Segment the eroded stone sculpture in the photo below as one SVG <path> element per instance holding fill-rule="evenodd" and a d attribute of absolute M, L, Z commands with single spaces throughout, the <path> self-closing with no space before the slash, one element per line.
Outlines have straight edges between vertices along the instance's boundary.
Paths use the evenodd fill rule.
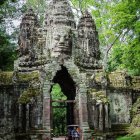
<path fill-rule="evenodd" d="M 49 6 L 49 9 L 47 10 L 45 24 L 47 32 L 47 36 L 46 49 L 50 52 L 50 56 L 54 58 L 70 58 L 70 57 L 72 54 L 72 50 L 73 32 L 75 28 L 75 23 L 73 14 L 71 9 L 69 6 L 69 5 L 68 1 L 65 1 L 61 0 L 59 1 L 52 1 Z"/>
<path fill-rule="evenodd" d="M 20 33 L 18 42 L 19 46 L 19 55 L 22 56 L 28 55 L 30 54 L 31 56 L 31 51 L 33 51 L 33 47 L 34 41 L 37 39 L 32 37 L 35 35 L 33 35 L 35 30 L 34 29 L 35 26 L 38 27 L 38 23 L 37 18 L 32 9 L 29 9 L 27 13 L 25 15 L 22 20 L 22 23 L 20 25 Z"/>
<path fill-rule="evenodd" d="M 18 50 L 19 54 L 18 64 L 19 70 L 24 71 L 24 70 L 28 70 L 28 67 L 37 66 L 42 64 L 45 63 L 45 58 L 43 54 L 43 48 L 45 44 L 45 38 L 42 30 L 39 26 L 39 23 L 36 15 L 32 9 L 29 9 L 25 14 L 22 19 L 22 21 L 20 25 L 20 32 L 18 42 L 19 46 Z"/>
<path fill-rule="evenodd" d="M 78 26 L 78 48 L 77 46 L 78 52 L 76 53 L 78 53 L 76 61 L 77 65 L 81 65 L 80 66 L 88 69 L 89 68 L 91 69 L 96 68 L 100 68 L 99 59 L 100 61 L 100 52 L 99 47 L 98 32 L 96 31 L 96 27 L 93 19 L 92 18 L 92 17 L 88 11 L 85 11 L 83 15 L 80 19 Z"/>

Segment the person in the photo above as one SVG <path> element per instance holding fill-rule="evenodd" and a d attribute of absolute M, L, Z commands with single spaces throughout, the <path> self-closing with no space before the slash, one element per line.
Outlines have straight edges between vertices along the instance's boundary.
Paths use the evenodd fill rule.
<path fill-rule="evenodd" d="M 80 136 L 79 132 L 76 130 L 78 130 L 75 126 L 71 133 L 73 134 L 71 134 L 72 136 L 72 140 L 79 140 Z"/>

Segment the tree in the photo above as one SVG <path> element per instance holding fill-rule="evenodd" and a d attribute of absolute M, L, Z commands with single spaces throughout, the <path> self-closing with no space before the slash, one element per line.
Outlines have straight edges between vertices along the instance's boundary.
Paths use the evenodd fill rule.
<path fill-rule="evenodd" d="M 120 58 L 120 61 L 116 61 L 116 68 L 121 68 L 125 69 L 131 74 L 136 75 L 140 75 L 140 34 L 140 5 L 139 0 L 132 0 L 134 1 L 129 0 L 125 0 L 125 1 L 122 0 L 112 8 L 112 13 L 114 13 L 116 14 L 112 14 L 112 21 L 113 27 L 116 32 L 116 33 L 123 32 L 125 33 L 122 38 L 120 38 L 121 45 L 116 46 L 112 51 L 112 53 L 110 61 L 111 66 L 112 66 L 113 60 L 117 58 L 119 54 Z M 116 49 L 118 49 L 121 51 L 116 51 Z"/>
<path fill-rule="evenodd" d="M 40 23 L 42 24 L 44 20 L 44 13 L 46 12 L 47 6 L 46 0 L 26 0 L 26 7 L 28 8 L 32 8 L 33 9 L 35 13 L 37 13 Z"/>
<path fill-rule="evenodd" d="M 11 47 L 9 46 L 14 44 L 10 44 L 10 38 L 7 34 L 6 31 L 6 27 L 4 23 L 5 21 L 6 15 L 7 17 L 7 11 L 6 13 L 7 7 L 6 7 L 8 3 L 8 2 L 3 0 L 2 2 L 1 0 L 0 7 L 0 28 L 1 26 L 0 31 L 0 69 L 3 70 L 11 70 L 12 68 L 14 58 L 13 47 Z"/>
<path fill-rule="evenodd" d="M 99 33 L 100 47 L 103 55 L 102 60 L 103 58 L 103 66 L 105 71 L 112 71 L 118 69 L 124 69 L 128 71 L 128 72 L 132 74 L 139 75 L 140 73 L 140 56 L 139 58 L 140 51 L 140 47 L 138 47 L 140 42 L 139 36 L 140 28 L 140 5 L 139 0 L 103 0 L 88 0 L 71 0 L 75 8 L 75 6 L 82 11 L 87 8 L 92 12 L 93 17 L 95 20 Z"/>

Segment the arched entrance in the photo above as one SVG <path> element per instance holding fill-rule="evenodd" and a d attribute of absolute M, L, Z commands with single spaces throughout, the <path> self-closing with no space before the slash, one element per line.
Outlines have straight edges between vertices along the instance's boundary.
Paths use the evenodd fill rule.
<path fill-rule="evenodd" d="M 73 62 L 69 61 L 68 61 L 61 65 L 60 65 L 57 63 L 48 64 L 48 67 L 46 67 L 46 71 L 47 71 L 46 75 L 46 79 L 44 83 L 43 92 L 43 127 L 46 131 L 44 135 L 42 135 L 46 138 L 51 138 L 51 129 L 53 129 L 53 112 L 52 102 L 53 102 L 51 93 L 53 85 L 57 83 L 59 84 L 62 90 L 63 94 L 67 97 L 64 103 L 66 112 L 65 117 L 66 118 L 65 125 L 67 128 L 67 125 L 75 125 L 75 124 L 79 126 L 81 131 L 81 136 L 85 138 L 86 140 L 87 136 L 87 130 L 89 130 L 88 122 L 87 109 L 87 91 L 86 78 L 86 74 L 84 73 L 80 73 L 80 72 L 77 66 L 75 66 Z"/>
<path fill-rule="evenodd" d="M 50 126 L 54 129 L 62 129 L 57 132 L 61 135 L 65 134 L 65 133 L 67 130 L 67 126 L 70 125 L 76 124 L 76 119 L 74 118 L 78 117 L 75 113 L 75 107 L 76 87 L 75 83 L 72 78 L 68 72 L 67 68 L 62 65 L 60 70 L 57 71 L 55 77 L 54 75 L 53 81 L 54 85 L 58 84 L 59 85 L 61 89 L 59 98 L 58 98 L 54 96 L 52 91 L 53 87 L 51 89 L 51 102 L 52 108 L 51 106 L 52 120 L 52 126 Z M 55 115 L 58 115 L 58 117 L 57 119 Z M 53 132 L 56 132 L 56 130 L 53 130 Z M 59 112 L 60 113 L 62 114 L 60 116 Z M 56 123 L 58 123 L 57 127 L 56 124 Z M 57 112 L 58 114 L 56 114 Z"/>

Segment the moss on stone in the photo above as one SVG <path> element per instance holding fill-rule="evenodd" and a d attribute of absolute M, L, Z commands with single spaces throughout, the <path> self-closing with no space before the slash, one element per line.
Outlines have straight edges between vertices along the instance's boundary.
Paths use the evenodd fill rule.
<path fill-rule="evenodd" d="M 31 100 L 33 98 L 39 95 L 40 94 L 40 90 L 37 88 L 35 89 L 31 88 L 26 89 L 28 90 L 23 91 L 23 92 L 20 96 L 18 100 L 18 103 L 25 104 L 29 103 Z"/>
<path fill-rule="evenodd" d="M 22 73 L 18 73 L 17 75 L 19 83 L 20 82 L 28 82 L 34 79 L 38 79 L 39 80 L 40 75 L 39 71 L 32 71 L 34 72 Z"/>
<path fill-rule="evenodd" d="M 127 88 L 135 90 L 140 90 L 140 78 L 139 76 L 135 76 L 131 77 L 132 76 L 126 75 L 128 74 L 123 71 L 114 71 L 116 72 L 112 72 L 108 74 L 108 78 L 110 82 L 110 85 L 108 86 L 112 86 L 118 88 L 118 87 L 121 88 L 125 88 L 129 89 Z M 126 78 L 127 76 L 130 77 L 130 81 L 127 81 Z M 129 82 L 131 83 L 128 83 Z"/>
<path fill-rule="evenodd" d="M 39 71 L 32 71 L 34 72 L 22 73 L 18 73 L 16 74 L 17 82 L 29 82 L 34 79 L 39 80 L 40 75 Z M 14 72 L 0 72 L 0 85 L 12 85 L 13 84 L 13 80 L 12 82 Z"/>
<path fill-rule="evenodd" d="M 41 83 L 39 77 L 40 79 L 40 75 L 39 71 L 32 71 L 34 72 L 24 73 L 18 73 L 17 78 L 18 76 L 18 82 L 24 82 L 28 83 L 28 88 L 22 92 L 18 100 L 18 103 L 25 104 L 29 103 L 31 100 L 33 98 L 37 96 L 41 93 Z"/>
<path fill-rule="evenodd" d="M 133 76 L 132 79 L 132 86 L 134 90 L 140 90 L 140 76 Z"/>
<path fill-rule="evenodd" d="M 125 83 L 125 76 L 123 72 L 113 72 L 109 74 L 108 77 L 110 82 L 112 86 L 119 87 L 125 87 L 126 86 Z"/>
<path fill-rule="evenodd" d="M 102 72 L 97 72 L 95 75 L 95 80 L 96 82 L 100 82 L 101 83 L 102 76 L 105 74 Z"/>
<path fill-rule="evenodd" d="M 129 129 L 129 133 L 132 134 L 137 133 L 135 132 L 140 132 L 140 97 L 139 97 L 136 102 L 135 104 L 134 102 L 134 104 L 131 111 L 132 117 L 132 121 L 131 125 Z"/>
<path fill-rule="evenodd" d="M 108 99 L 103 91 L 98 91 L 94 89 L 91 89 L 89 93 L 91 96 L 89 97 L 93 99 L 92 100 L 94 99 L 95 100 L 98 102 L 100 102 L 105 103 L 103 104 L 109 103 L 109 99 Z"/>
<path fill-rule="evenodd" d="M 133 117 L 138 114 L 140 114 L 140 96 L 135 103 L 133 105 L 131 112 L 132 117 Z"/>
<path fill-rule="evenodd" d="M 0 85 L 12 85 L 13 83 L 12 82 L 13 72 L 0 72 Z"/>
<path fill-rule="evenodd" d="M 89 89 L 88 92 L 90 94 L 94 92 L 97 92 L 97 89 Z"/>

